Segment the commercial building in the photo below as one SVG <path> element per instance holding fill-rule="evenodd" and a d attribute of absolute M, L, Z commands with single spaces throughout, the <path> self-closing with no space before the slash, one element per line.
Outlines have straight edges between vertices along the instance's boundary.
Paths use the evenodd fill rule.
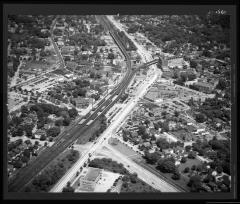
<path fill-rule="evenodd" d="M 97 183 L 102 176 L 102 169 L 94 168 L 90 167 L 84 171 L 82 176 L 81 176 L 79 180 L 80 186 L 79 190 L 84 191 L 94 191 L 95 188 Z"/>

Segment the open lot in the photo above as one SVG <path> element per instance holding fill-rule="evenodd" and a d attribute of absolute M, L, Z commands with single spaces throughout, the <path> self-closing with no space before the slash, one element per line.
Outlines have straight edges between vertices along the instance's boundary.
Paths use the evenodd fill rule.
<path fill-rule="evenodd" d="M 35 70 L 35 69 L 39 71 L 46 71 L 48 69 L 49 65 L 49 63 L 40 61 L 30 61 L 32 62 L 27 62 L 25 66 L 20 69 L 27 70 Z"/>
<path fill-rule="evenodd" d="M 125 155 L 130 159 L 137 162 L 141 162 L 143 159 L 141 155 L 137 153 L 126 145 L 122 143 L 119 141 L 117 145 L 113 145 L 111 146 L 120 152 Z"/>

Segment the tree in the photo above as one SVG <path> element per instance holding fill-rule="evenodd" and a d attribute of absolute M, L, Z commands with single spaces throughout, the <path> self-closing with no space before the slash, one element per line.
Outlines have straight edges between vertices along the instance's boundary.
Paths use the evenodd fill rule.
<path fill-rule="evenodd" d="M 69 117 L 65 117 L 67 118 L 64 118 L 63 123 L 64 126 L 68 126 L 69 125 L 71 121 Z"/>
<path fill-rule="evenodd" d="M 114 59 L 115 57 L 113 53 L 109 53 L 108 55 L 108 59 Z"/>
<path fill-rule="evenodd" d="M 222 166 L 217 166 L 216 169 L 217 173 L 220 174 L 224 171 L 223 170 Z"/>
<path fill-rule="evenodd" d="M 192 60 L 190 62 L 190 67 L 195 68 L 197 67 L 197 62 L 196 62 Z"/>
<path fill-rule="evenodd" d="M 172 160 L 168 159 L 162 159 L 164 160 L 159 160 L 157 166 L 158 169 L 164 173 L 171 173 L 175 172 L 176 168 L 175 164 Z"/>
<path fill-rule="evenodd" d="M 207 57 L 211 57 L 211 52 L 207 51 L 209 50 L 204 50 L 202 54 L 203 56 Z"/>
<path fill-rule="evenodd" d="M 28 157 L 24 156 L 23 156 L 21 160 L 23 163 L 28 163 L 29 159 Z"/>
<path fill-rule="evenodd" d="M 186 163 L 187 159 L 186 157 L 182 157 L 181 159 L 181 163 Z"/>
<path fill-rule="evenodd" d="M 138 134 L 140 135 L 144 135 L 142 134 L 146 133 L 146 128 L 145 127 L 141 125 L 141 126 L 138 127 Z"/>
<path fill-rule="evenodd" d="M 78 111 L 74 108 L 73 108 L 68 111 L 70 118 L 74 118 L 78 115 Z"/>
<path fill-rule="evenodd" d="M 21 168 L 23 163 L 21 162 L 23 161 L 18 160 L 13 163 L 14 168 L 18 168 L 17 169 Z"/>
<path fill-rule="evenodd" d="M 159 138 L 156 142 L 156 144 L 159 148 L 164 149 L 168 149 L 170 146 L 169 142 L 164 138 Z"/>
<path fill-rule="evenodd" d="M 24 132 L 24 130 L 22 126 L 19 126 L 16 131 L 16 135 L 19 136 L 23 136 Z"/>
<path fill-rule="evenodd" d="M 188 80 L 191 81 L 196 79 L 196 75 L 193 73 L 189 73 L 188 76 Z"/>
<path fill-rule="evenodd" d="M 161 69 L 162 67 L 162 61 L 160 57 L 159 56 L 158 64 L 157 62 L 157 67 Z"/>
<path fill-rule="evenodd" d="M 165 132 L 169 132 L 169 125 L 167 121 L 165 121 L 162 126 L 162 131 Z"/>
<path fill-rule="evenodd" d="M 186 82 L 187 80 L 187 76 L 186 72 L 181 72 L 180 77 L 180 81 L 182 82 Z"/>
<path fill-rule="evenodd" d="M 191 191 L 194 192 L 198 192 L 201 188 L 201 177 L 199 175 L 195 175 L 191 177 L 188 183 L 188 186 L 191 187 Z"/>
<path fill-rule="evenodd" d="M 174 173 L 171 178 L 175 180 L 179 180 L 181 176 L 179 172 L 177 171 L 175 172 Z"/>
<path fill-rule="evenodd" d="M 42 141 L 46 140 L 46 136 L 45 135 L 41 135 L 40 140 L 41 141 Z"/>
<path fill-rule="evenodd" d="M 58 126 L 62 126 L 63 124 L 63 119 L 59 119 L 55 121 L 55 125 Z"/>
<path fill-rule="evenodd" d="M 26 135 L 27 137 L 31 138 L 33 136 L 32 131 L 32 129 L 28 128 L 29 129 L 25 129 Z"/>
<path fill-rule="evenodd" d="M 205 115 L 201 113 L 200 113 L 196 115 L 196 118 L 195 118 L 198 123 L 202 123 L 206 121 Z"/>
<path fill-rule="evenodd" d="M 227 85 L 226 80 L 222 78 L 220 78 L 218 83 L 216 87 L 216 89 L 218 89 L 222 90 L 226 89 Z"/>
<path fill-rule="evenodd" d="M 178 117 L 179 115 L 179 113 L 176 109 L 174 112 L 175 117 Z"/>
<path fill-rule="evenodd" d="M 192 165 L 191 170 L 196 170 L 196 165 Z"/>
<path fill-rule="evenodd" d="M 22 106 L 21 107 L 21 114 L 23 117 L 27 116 L 27 115 L 29 112 L 28 108 L 26 108 L 28 107 L 24 105 Z"/>
<path fill-rule="evenodd" d="M 130 174 L 130 180 L 132 183 L 136 183 L 137 181 L 137 173 L 132 173 L 134 174 Z"/>
<path fill-rule="evenodd" d="M 184 173 L 188 173 L 190 170 L 189 166 L 188 168 L 187 166 L 184 170 Z"/>
<path fill-rule="evenodd" d="M 196 157 L 196 152 L 192 151 L 188 153 L 188 158 L 191 159 L 195 159 Z"/>
<path fill-rule="evenodd" d="M 188 152 L 191 150 L 192 146 L 188 145 L 186 146 L 185 147 L 185 151 Z"/>
<path fill-rule="evenodd" d="M 25 140 L 25 142 L 27 145 L 31 144 L 31 141 L 29 140 Z"/>
<path fill-rule="evenodd" d="M 196 171 L 201 172 L 202 170 L 203 169 L 201 164 L 196 167 Z"/>
<path fill-rule="evenodd" d="M 147 162 L 151 164 L 154 164 L 158 161 L 159 157 L 158 153 L 156 152 L 153 153 L 145 152 L 145 155 L 144 155 Z"/>
<path fill-rule="evenodd" d="M 122 179 L 123 182 L 128 182 L 130 179 L 131 178 L 127 175 L 124 175 Z"/>
<path fill-rule="evenodd" d="M 54 137 L 58 136 L 61 130 L 60 131 L 60 127 L 53 127 L 47 130 L 47 136 L 50 137 Z"/>

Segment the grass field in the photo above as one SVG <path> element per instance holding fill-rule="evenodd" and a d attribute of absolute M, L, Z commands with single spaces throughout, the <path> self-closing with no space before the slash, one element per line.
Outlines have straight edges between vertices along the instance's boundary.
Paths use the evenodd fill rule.
<path fill-rule="evenodd" d="M 201 164 L 201 161 L 197 159 L 187 159 L 186 163 L 181 163 L 179 167 L 178 168 L 180 172 L 180 173 L 187 167 L 189 167 L 191 170 L 192 165 L 196 165 L 197 166 Z"/>
<path fill-rule="evenodd" d="M 97 120 L 91 124 L 91 128 L 90 128 L 85 132 L 81 135 L 79 135 L 79 139 L 77 140 L 76 144 L 86 144 L 89 140 L 92 135 L 99 129 L 100 125 L 100 120 Z"/>

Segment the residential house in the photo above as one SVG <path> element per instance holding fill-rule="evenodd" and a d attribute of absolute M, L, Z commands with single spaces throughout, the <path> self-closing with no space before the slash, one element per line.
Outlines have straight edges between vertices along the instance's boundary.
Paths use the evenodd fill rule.
<path fill-rule="evenodd" d="M 46 131 L 41 129 L 37 130 L 34 134 L 34 135 L 36 139 L 40 139 L 42 135 L 43 136 L 46 136 Z"/>

